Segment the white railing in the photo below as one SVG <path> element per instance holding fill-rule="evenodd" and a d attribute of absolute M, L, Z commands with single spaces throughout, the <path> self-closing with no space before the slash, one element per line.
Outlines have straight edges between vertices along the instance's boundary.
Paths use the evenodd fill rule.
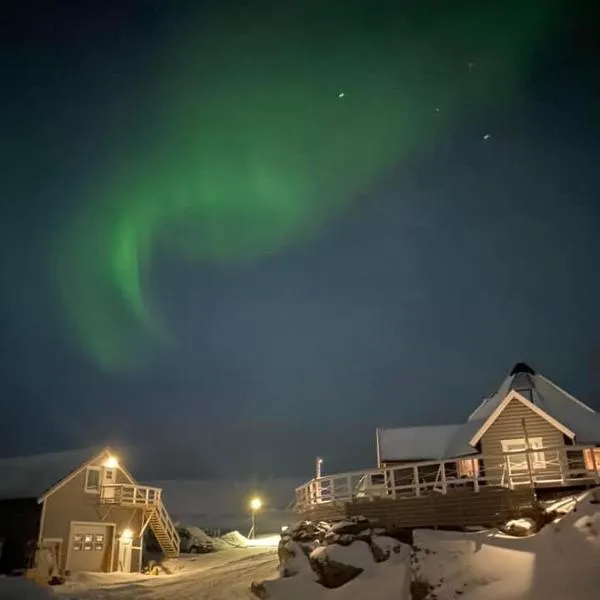
<path fill-rule="evenodd" d="M 178 555 L 180 551 L 180 537 L 175 526 L 170 517 L 163 503 L 161 501 L 156 507 L 155 517 L 162 523 L 162 528 L 172 547 L 173 555 Z M 157 532 L 156 530 L 154 535 L 158 538 Z M 164 552 L 168 550 L 167 548 L 163 547 Z M 159 543 L 162 543 L 159 538 Z"/>
<path fill-rule="evenodd" d="M 161 499 L 161 488 L 130 484 L 108 484 L 101 487 L 100 496 L 100 503 L 105 504 L 135 508 L 150 509 L 148 520 L 153 528 L 158 541 L 162 545 L 162 539 L 165 535 L 172 548 L 162 548 L 166 551 L 172 549 L 173 555 L 179 555 L 180 541 L 179 535 Z M 155 529 L 160 526 L 160 532 Z"/>
<path fill-rule="evenodd" d="M 161 489 L 153 487 L 130 484 L 110 484 L 101 486 L 100 495 L 100 501 L 104 504 L 113 504 L 135 506 L 156 506 L 160 504 L 161 496 Z"/>
<path fill-rule="evenodd" d="M 475 455 L 447 461 L 432 461 L 324 476 L 310 481 L 296 489 L 296 508 L 301 511 L 326 503 L 359 501 L 363 499 L 417 497 L 431 493 L 446 494 L 453 489 L 469 489 L 477 493 L 481 486 L 500 486 L 512 489 L 521 486 L 534 486 L 543 484 L 570 485 L 582 482 L 600 483 L 600 463 L 591 446 L 568 446 L 515 451 L 496 455 Z M 584 460 L 583 451 L 592 449 L 588 462 Z"/>

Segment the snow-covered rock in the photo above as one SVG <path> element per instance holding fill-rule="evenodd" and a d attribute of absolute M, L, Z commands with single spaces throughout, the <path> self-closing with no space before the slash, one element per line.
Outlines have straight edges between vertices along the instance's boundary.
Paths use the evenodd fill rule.
<path fill-rule="evenodd" d="M 594 504 L 592 494 L 580 498 L 570 513 L 528 537 L 511 537 L 499 531 L 469 533 L 415 530 L 415 549 L 412 579 L 429 588 L 431 598 L 442 600 L 454 599 L 458 595 L 465 600 L 570 600 L 596 600 L 600 595 L 600 572 L 597 566 L 600 560 L 600 505 Z M 518 527 L 524 527 L 531 522 L 519 520 Z"/>
<path fill-rule="evenodd" d="M 388 561 L 393 554 L 397 562 L 408 565 L 411 552 L 410 547 L 388 535 L 384 536 L 385 529 L 375 527 L 364 517 L 356 517 L 347 521 L 330 524 L 323 522 L 318 523 L 306 521 L 295 523 L 282 533 L 278 549 L 280 564 L 280 574 L 282 578 L 296 578 L 301 577 L 326 589 L 342 588 L 363 573 L 370 574 L 378 564 Z M 263 599 L 268 597 L 268 587 L 272 582 L 253 584 L 252 591 L 255 596 Z"/>

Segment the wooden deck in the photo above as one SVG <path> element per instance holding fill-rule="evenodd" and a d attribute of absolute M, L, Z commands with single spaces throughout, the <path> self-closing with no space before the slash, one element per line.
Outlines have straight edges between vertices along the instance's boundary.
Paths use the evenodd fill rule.
<path fill-rule="evenodd" d="M 495 526 L 522 515 L 533 507 L 535 499 L 533 490 L 529 488 L 514 490 L 498 487 L 489 487 L 476 494 L 468 490 L 458 490 L 447 495 L 431 494 L 426 496 L 407 498 L 379 498 L 372 501 L 361 499 L 352 502 L 324 504 L 303 512 L 302 517 L 308 520 L 341 521 L 354 516 L 361 516 L 382 525 L 398 528 L 437 527 Z"/>
<path fill-rule="evenodd" d="M 491 526 L 516 517 L 534 506 L 536 489 L 544 487 L 570 488 L 600 485 L 600 465 L 593 464 L 591 469 L 583 459 L 583 452 L 592 446 L 573 446 L 565 448 L 546 448 L 491 457 L 478 455 L 450 461 L 431 461 L 372 470 L 326 476 L 311 480 L 296 490 L 296 508 L 303 518 L 310 520 L 341 520 L 353 516 L 361 516 L 399 527 L 450 527 L 476 525 Z M 537 471 L 532 465 L 540 465 L 543 458 L 543 469 Z"/>

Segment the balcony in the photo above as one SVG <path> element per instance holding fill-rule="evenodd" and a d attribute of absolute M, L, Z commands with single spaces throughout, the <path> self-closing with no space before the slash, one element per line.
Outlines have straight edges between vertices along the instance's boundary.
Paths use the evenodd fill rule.
<path fill-rule="evenodd" d="M 363 502 L 368 500 L 417 498 L 435 494 L 447 495 L 455 491 L 469 491 L 475 493 L 491 487 L 513 489 L 522 488 L 555 487 L 600 484 L 600 464 L 596 457 L 598 449 L 593 446 L 564 446 L 557 448 L 542 448 L 509 452 L 498 455 L 475 455 L 443 461 L 428 461 L 371 470 L 328 475 L 312 480 L 296 489 L 296 508 L 301 514 L 324 504 Z"/>
<path fill-rule="evenodd" d="M 131 507 L 135 508 L 154 507 L 161 504 L 161 489 L 147 486 L 128 484 L 110 484 L 101 486 L 100 495 L 100 503 L 106 505 L 113 505 Z"/>

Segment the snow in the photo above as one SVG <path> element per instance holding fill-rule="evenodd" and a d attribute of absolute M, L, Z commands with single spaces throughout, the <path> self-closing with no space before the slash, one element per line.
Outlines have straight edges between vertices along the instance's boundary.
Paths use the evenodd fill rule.
<path fill-rule="evenodd" d="M 437 426 L 410 427 L 388 429 L 382 428 L 378 430 L 380 459 L 384 462 L 398 460 L 434 460 L 444 458 L 447 447 L 462 425 L 441 425 Z"/>
<path fill-rule="evenodd" d="M 49 600 L 56 599 L 52 589 L 38 586 L 31 580 L 21 577 L 0 577 L 0 600 Z"/>
<path fill-rule="evenodd" d="M 273 549 L 255 548 L 230 548 L 213 554 L 198 555 L 166 561 L 165 566 L 170 573 L 156 576 L 149 576 L 138 574 L 83 574 L 63 585 L 52 589 L 64 600 L 168 600 L 232 600 L 253 598 L 250 591 L 250 585 L 253 580 L 271 577 L 276 573 L 278 561 L 277 554 Z M 28 596 L 19 596 L 18 600 L 30 600 Z M 44 595 L 39 600 L 48 600 Z M 5 600 L 4 596 L 0 595 L 0 600 Z"/>
<path fill-rule="evenodd" d="M 238 531 L 236 530 L 221 536 L 221 540 L 225 541 L 228 544 L 233 547 L 247 547 L 249 540 Z"/>
<path fill-rule="evenodd" d="M 253 547 L 274 548 L 278 547 L 281 537 L 279 533 L 274 535 L 260 535 L 255 538 L 247 540 L 247 547 Z"/>
<path fill-rule="evenodd" d="M 335 544 L 324 546 L 320 546 L 311 552 L 310 558 L 314 560 L 334 561 L 346 565 L 350 565 L 358 568 L 367 569 L 374 564 L 373 556 L 368 544 L 363 541 L 357 541 L 347 546 Z"/>
<path fill-rule="evenodd" d="M 323 561 L 327 558 L 365 569 L 357 578 L 337 589 L 325 589 L 316 582 L 314 572 L 300 571 L 296 576 L 264 582 L 264 587 L 271 600 L 364 600 L 410 600 L 410 577 L 415 586 L 421 581 L 423 589 L 430 589 L 429 599 L 454 600 L 459 597 L 468 600 L 597 600 L 600 596 L 600 571 L 597 567 L 600 556 L 600 491 L 580 495 L 570 513 L 533 535 L 526 537 L 512 537 L 493 530 L 470 533 L 421 530 L 415 532 L 415 549 L 411 570 L 408 553 L 392 554 L 387 562 L 373 563 L 365 543 L 358 541 L 347 547 L 336 545 L 320 547 L 313 551 L 312 557 Z M 394 539 L 373 537 L 373 541 L 381 547 L 398 545 Z M 530 525 L 528 520 L 514 520 L 513 526 Z"/>
<path fill-rule="evenodd" d="M 177 600 L 232 600 L 253 598 L 250 589 L 252 582 L 262 582 L 270 600 L 409 600 L 411 583 L 421 582 L 432 590 L 429 599 L 454 600 L 458 597 L 468 600 L 597 600 L 600 594 L 600 489 L 550 505 L 551 510 L 569 511 L 539 532 L 525 537 L 512 537 L 495 530 L 472 532 L 455 532 L 420 530 L 414 532 L 414 551 L 390 537 L 373 535 L 371 542 L 390 554 L 386 561 L 377 564 L 366 542 L 358 540 L 350 545 L 332 544 L 317 547 L 311 554 L 312 560 L 333 561 L 354 566 L 364 570 L 359 576 L 337 589 L 327 589 L 320 585 L 306 559 L 299 560 L 295 575 L 284 577 L 278 575 L 278 554 L 273 546 L 279 539 L 278 535 L 261 535 L 250 541 L 237 531 L 223 537 L 245 545 L 241 547 L 223 546 L 222 550 L 213 554 L 187 556 L 165 561 L 160 575 L 81 573 L 74 576 L 61 586 L 41 587 L 24 578 L 0 578 L 0 600 Z M 526 526 L 530 521 L 517 519 L 505 525 L 504 530 Z"/>
<path fill-rule="evenodd" d="M 392 553 L 386 562 L 376 563 L 370 550 L 365 542 L 359 541 L 348 546 L 336 545 L 320 546 L 311 553 L 311 558 L 319 560 L 330 560 L 364 569 L 362 573 L 355 579 L 336 589 L 327 589 L 316 582 L 316 577 L 313 571 L 301 571 L 295 576 L 271 580 L 263 583 L 270 599 L 277 600 L 348 600 L 410 600 L 410 552 Z M 381 547 L 397 547 L 400 543 L 390 538 L 380 537 L 376 543 Z"/>
<path fill-rule="evenodd" d="M 504 527 L 504 530 L 517 531 L 525 533 L 531 533 L 535 528 L 535 522 L 530 519 L 521 518 L 523 519 L 515 519 L 508 521 Z"/>
<path fill-rule="evenodd" d="M 576 438 L 579 444 L 594 443 L 600 442 L 600 415 L 588 406 L 539 373 L 519 372 L 509 374 L 502 383 L 497 392 L 484 401 L 470 416 L 469 420 L 486 420 L 502 402 L 506 396 L 511 390 L 515 390 L 552 417 L 575 433 Z"/>
<path fill-rule="evenodd" d="M 466 600 L 568 600 L 573 597 L 579 600 L 590 600 L 600 598 L 600 572 L 597 567 L 600 556 L 600 505 L 593 503 L 594 493 L 589 493 L 580 499 L 574 511 L 532 536 L 515 538 L 493 531 L 474 533 L 462 533 L 423 531 L 415 531 L 417 576 L 435 587 L 437 600 L 449 600 L 459 594 Z"/>

